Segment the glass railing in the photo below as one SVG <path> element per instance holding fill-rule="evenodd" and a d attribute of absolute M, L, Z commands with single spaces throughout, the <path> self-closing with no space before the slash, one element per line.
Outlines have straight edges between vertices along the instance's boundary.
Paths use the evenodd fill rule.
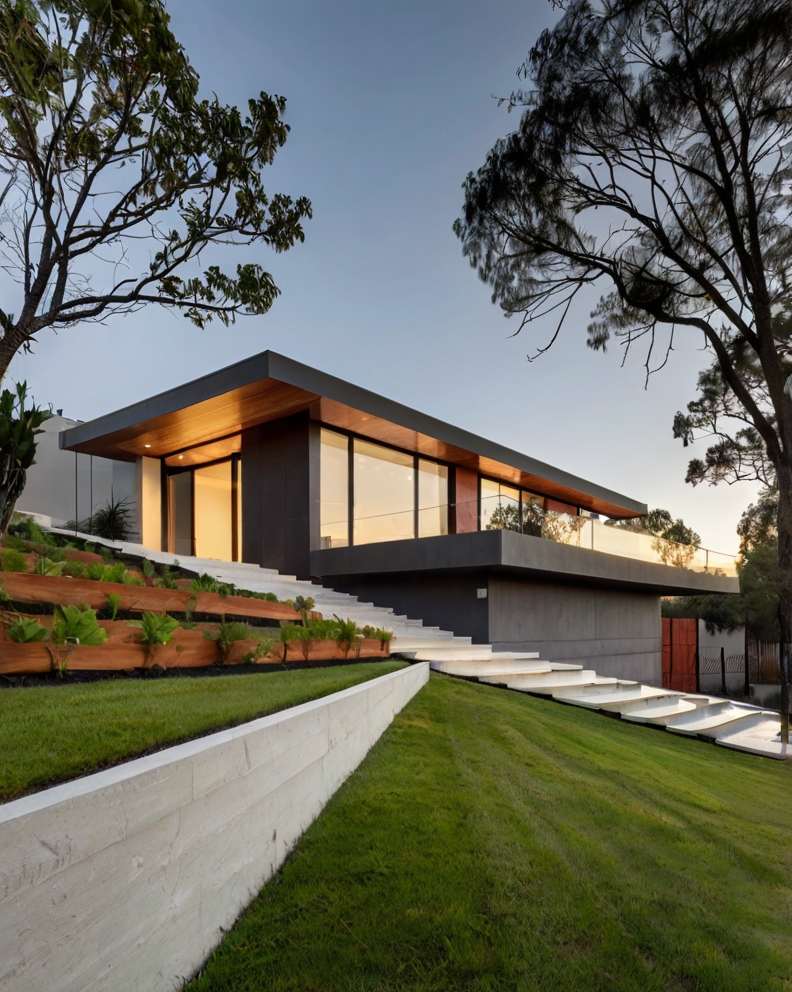
<path fill-rule="evenodd" d="M 481 499 L 481 527 L 486 530 L 506 529 L 580 548 L 653 563 L 659 563 L 703 573 L 733 577 L 737 575 L 735 557 L 691 545 L 682 544 L 608 525 L 599 520 L 546 510 L 536 503 L 519 505 L 502 497 Z M 403 539 L 415 536 L 413 510 L 357 518 L 353 530 L 354 545 L 358 545 Z M 419 532 L 421 537 L 445 535 L 450 510 L 455 509 L 458 526 L 463 525 L 465 530 L 476 529 L 479 511 L 479 501 L 422 508 L 419 512 Z M 328 534 L 321 537 L 321 548 L 346 546 L 346 521 L 338 521 L 334 524 L 325 523 L 326 530 L 339 536 L 333 537 Z"/>

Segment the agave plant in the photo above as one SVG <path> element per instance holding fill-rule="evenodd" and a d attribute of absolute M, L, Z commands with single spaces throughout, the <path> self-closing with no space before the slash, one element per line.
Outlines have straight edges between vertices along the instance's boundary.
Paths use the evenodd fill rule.
<path fill-rule="evenodd" d="M 26 409 L 27 393 L 27 383 L 18 383 L 14 392 L 5 388 L 0 395 L 0 537 L 4 534 L 11 520 L 16 502 L 25 487 L 27 471 L 34 462 L 38 435 L 43 432 L 41 425 L 52 416 L 51 412 L 32 405 Z"/>

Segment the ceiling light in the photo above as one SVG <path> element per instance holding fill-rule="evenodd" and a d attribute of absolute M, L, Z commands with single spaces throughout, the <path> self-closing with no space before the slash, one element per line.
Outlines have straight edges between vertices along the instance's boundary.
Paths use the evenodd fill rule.
<path fill-rule="evenodd" d="M 183 459 L 183 455 L 179 455 L 179 460 L 182 460 Z"/>
<path fill-rule="evenodd" d="M 145 444 L 144 447 L 148 449 L 152 446 L 149 444 Z"/>

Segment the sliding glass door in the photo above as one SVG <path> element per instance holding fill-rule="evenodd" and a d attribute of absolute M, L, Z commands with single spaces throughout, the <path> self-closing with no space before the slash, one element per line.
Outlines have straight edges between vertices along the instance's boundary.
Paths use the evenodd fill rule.
<path fill-rule="evenodd" d="M 239 502 L 239 476 L 241 467 L 238 456 L 230 459 L 173 472 L 168 475 L 168 550 L 177 555 L 186 555 L 223 560 L 240 560 L 241 540 L 241 516 Z"/>

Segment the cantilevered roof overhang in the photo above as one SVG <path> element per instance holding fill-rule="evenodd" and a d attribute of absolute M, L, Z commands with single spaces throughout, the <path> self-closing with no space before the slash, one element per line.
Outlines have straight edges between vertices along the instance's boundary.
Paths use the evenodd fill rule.
<path fill-rule="evenodd" d="M 266 351 L 241 362 L 61 433 L 60 444 L 65 449 L 128 462 L 142 456 L 164 458 L 211 443 L 216 458 L 231 450 L 241 431 L 276 419 L 306 411 L 318 422 L 459 466 L 610 517 L 634 517 L 647 513 L 646 505 L 578 477 L 276 353 Z"/>

